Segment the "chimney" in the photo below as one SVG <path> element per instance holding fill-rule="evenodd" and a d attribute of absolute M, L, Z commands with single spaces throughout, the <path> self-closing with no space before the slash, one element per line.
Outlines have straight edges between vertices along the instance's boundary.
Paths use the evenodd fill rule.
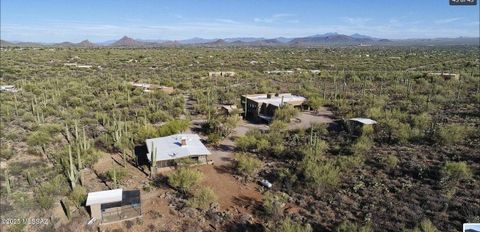
<path fill-rule="evenodd" d="M 182 137 L 180 141 L 181 146 L 186 146 L 187 144 L 187 139 L 184 137 Z"/>

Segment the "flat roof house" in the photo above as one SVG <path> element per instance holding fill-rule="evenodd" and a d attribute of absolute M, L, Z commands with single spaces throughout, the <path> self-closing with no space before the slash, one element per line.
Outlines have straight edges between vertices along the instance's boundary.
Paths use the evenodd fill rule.
<path fill-rule="evenodd" d="M 233 77 L 237 74 L 235 72 L 231 71 L 212 71 L 214 72 L 209 72 L 209 77 Z"/>
<path fill-rule="evenodd" d="M 295 107 L 303 109 L 306 104 L 306 98 L 289 93 L 285 93 L 279 94 L 267 93 L 269 94 L 260 94 L 242 95 L 241 102 L 244 107 L 245 118 L 248 118 L 256 120 L 263 120 L 268 122 L 272 120 L 275 110 L 282 106 L 286 104 L 292 105 Z"/>
<path fill-rule="evenodd" d="M 163 86 L 154 84 L 143 83 L 135 82 L 130 82 L 130 85 L 134 87 L 141 88 L 145 91 L 143 92 L 151 92 L 157 90 L 159 90 L 168 94 L 170 94 L 174 92 L 174 88 L 172 87 Z"/>
<path fill-rule="evenodd" d="M 19 91 L 20 90 L 16 89 L 14 85 L 4 85 L 0 86 L 0 91 L 3 92 L 10 92 L 14 93 Z"/>
<path fill-rule="evenodd" d="M 429 76 L 438 76 L 444 78 L 446 80 L 459 80 L 460 78 L 460 74 L 454 73 L 438 72 L 433 72 L 426 74 Z"/>
<path fill-rule="evenodd" d="M 170 168 L 176 165 L 176 159 L 186 158 L 190 159 L 200 164 L 208 163 L 207 156 L 211 154 L 210 152 L 201 141 L 199 136 L 196 134 L 176 134 L 170 136 L 155 138 L 146 140 L 146 144 L 148 152 L 147 157 L 150 163 L 156 162 L 156 172 L 162 171 Z M 153 157 L 154 151 L 157 153 Z M 155 158 L 155 160 L 151 159 Z"/>
<path fill-rule="evenodd" d="M 86 205 L 90 207 L 91 215 L 92 219 L 94 219 L 100 222 L 100 224 L 107 224 L 119 222 L 136 218 L 142 216 L 140 194 L 140 190 L 133 190 L 125 191 L 122 189 L 114 189 L 110 190 L 93 192 L 88 193 Z"/>

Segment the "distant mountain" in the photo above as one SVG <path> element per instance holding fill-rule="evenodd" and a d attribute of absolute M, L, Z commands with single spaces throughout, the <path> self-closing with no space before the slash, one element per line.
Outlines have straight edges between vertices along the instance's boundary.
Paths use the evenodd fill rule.
<path fill-rule="evenodd" d="M 266 39 L 262 37 L 239 37 L 235 38 L 225 38 L 224 40 L 229 43 L 236 42 L 236 43 L 241 42 L 250 43 L 248 42 L 253 42 L 261 40 L 262 40 Z"/>
<path fill-rule="evenodd" d="M 4 47 L 13 46 L 14 44 L 14 43 L 3 40 L 0 40 L 0 47 Z"/>
<path fill-rule="evenodd" d="M 286 43 L 290 42 L 293 38 L 279 37 L 275 38 L 275 39 L 282 43 Z"/>
<path fill-rule="evenodd" d="M 64 47 L 72 47 L 76 46 L 76 44 L 71 42 L 66 41 L 66 42 L 59 43 L 55 44 L 53 44 L 53 46 Z"/>
<path fill-rule="evenodd" d="M 146 42 L 144 42 L 138 41 L 129 37 L 125 36 L 122 37 L 122 38 L 115 42 L 110 45 L 110 46 L 117 47 L 141 47 L 146 45 Z"/>
<path fill-rule="evenodd" d="M 202 44 L 206 45 L 223 45 L 227 43 L 225 40 L 221 39 L 217 39 L 217 40 L 205 43 Z"/>
<path fill-rule="evenodd" d="M 305 44 L 319 44 L 323 45 L 338 44 L 356 44 L 374 42 L 380 42 L 380 40 L 383 42 L 388 42 L 384 40 L 375 38 L 368 36 L 358 34 L 354 34 L 350 36 L 342 34 L 334 33 L 328 33 L 324 34 L 299 38 L 292 39 L 289 43 L 298 45 Z"/>
<path fill-rule="evenodd" d="M 97 45 L 93 43 L 88 40 L 84 40 L 82 41 L 81 42 L 77 44 L 77 46 L 82 47 L 93 47 Z"/>
<path fill-rule="evenodd" d="M 276 39 L 263 39 L 261 40 L 253 41 L 248 43 L 249 45 L 260 46 L 269 46 L 285 44 L 280 41 Z"/>
<path fill-rule="evenodd" d="M 412 46 L 416 45 L 423 46 L 448 45 L 479 45 L 480 41 L 478 37 L 437 38 L 425 39 L 386 39 L 373 37 L 356 33 L 348 35 L 331 32 L 333 33 L 318 34 L 309 36 L 293 38 L 280 37 L 274 38 L 252 37 L 247 37 L 207 39 L 196 37 L 184 40 L 145 40 L 135 39 L 125 36 L 117 40 L 106 41 L 97 43 L 93 43 L 88 40 L 85 40 L 79 43 L 65 42 L 52 44 L 25 42 L 14 42 L 1 40 L 0 46 L 5 47 L 11 46 L 24 47 L 37 47 L 46 46 L 69 47 L 97 47 L 101 46 L 122 47 L 158 47 L 167 46 L 190 45 L 213 46 L 299 46 L 310 45 L 314 46 L 361 45 L 389 45 Z"/>
<path fill-rule="evenodd" d="M 194 38 L 183 40 L 178 41 L 179 44 L 198 44 L 214 42 L 217 39 L 205 39 L 197 37 L 194 37 Z"/>

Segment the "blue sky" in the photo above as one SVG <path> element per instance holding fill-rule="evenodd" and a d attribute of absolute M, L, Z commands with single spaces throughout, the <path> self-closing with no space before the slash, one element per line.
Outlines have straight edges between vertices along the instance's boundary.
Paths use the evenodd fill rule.
<path fill-rule="evenodd" d="M 333 32 L 348 34 L 359 33 L 377 37 L 394 39 L 401 38 L 422 38 L 467 36 L 479 37 L 479 6 L 450 6 L 447 0 L 328 0 L 309 1 L 265 0 L 190 0 L 186 1 L 110 0 L 84 0 L 80 1 L 60 0 L 1 0 L 1 39 L 15 41 L 56 42 L 68 41 L 77 42 L 86 39 L 96 42 L 117 39 L 124 35 L 141 39 L 185 39 L 193 37 L 213 38 L 236 37 L 294 37 Z"/>

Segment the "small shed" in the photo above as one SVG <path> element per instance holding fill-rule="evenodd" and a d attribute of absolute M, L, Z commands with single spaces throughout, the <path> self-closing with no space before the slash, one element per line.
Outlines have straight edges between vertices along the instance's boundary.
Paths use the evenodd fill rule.
<path fill-rule="evenodd" d="M 348 120 L 353 121 L 360 123 L 360 124 L 369 125 L 377 124 L 378 123 L 374 120 L 366 118 L 352 118 Z"/>
<path fill-rule="evenodd" d="M 10 92 L 14 93 L 19 91 L 18 90 L 17 87 L 16 89 L 14 85 L 3 85 L 1 86 L 0 87 L 0 91 L 3 92 Z"/>
<path fill-rule="evenodd" d="M 352 123 L 348 123 L 348 129 L 353 135 L 358 136 L 362 135 L 364 132 L 366 128 L 365 129 L 365 125 L 370 126 L 372 126 L 372 129 L 376 129 L 374 127 L 375 124 L 377 124 L 377 121 L 367 118 L 352 118 L 347 121 Z"/>
<path fill-rule="evenodd" d="M 91 217 L 95 219 L 101 223 L 99 224 L 108 224 L 136 218 L 142 216 L 141 206 L 140 191 L 138 190 L 133 190 L 125 191 L 122 189 L 115 189 L 111 190 L 92 192 L 88 193 L 86 205 L 90 207 Z"/>

